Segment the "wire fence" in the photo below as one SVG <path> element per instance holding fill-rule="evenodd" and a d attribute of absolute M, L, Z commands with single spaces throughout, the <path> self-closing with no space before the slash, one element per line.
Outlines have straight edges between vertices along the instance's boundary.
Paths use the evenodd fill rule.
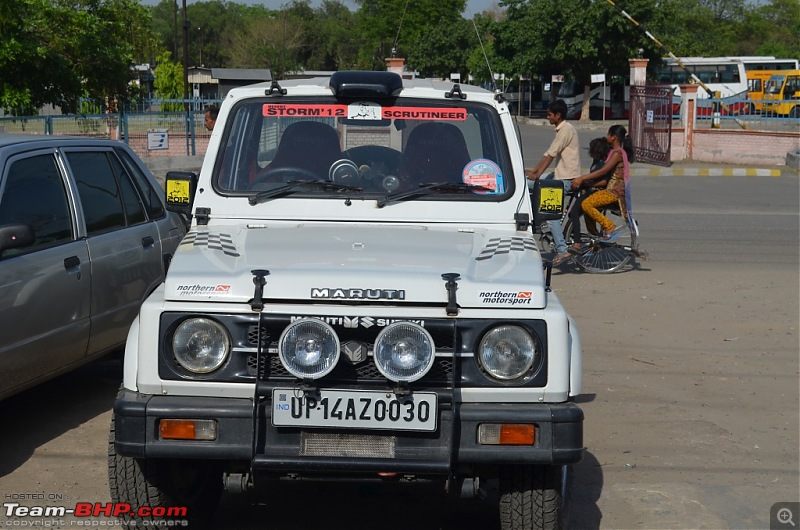
<path fill-rule="evenodd" d="M 73 115 L 27 116 L 0 116 L 0 133 L 23 134 L 62 135 L 115 139 L 126 142 L 140 157 L 156 157 L 194 156 L 205 154 L 210 136 L 204 125 L 204 108 L 211 103 L 219 103 L 219 100 L 158 100 L 154 99 L 127 106 L 122 113 L 97 112 Z M 800 100 L 757 100 L 728 98 L 724 99 L 698 99 L 695 127 L 761 131 L 800 134 Z M 680 101 L 673 100 L 673 127 L 681 127 Z M 103 110 L 82 105 L 83 110 Z"/>
<path fill-rule="evenodd" d="M 113 139 L 124 141 L 140 156 L 170 157 L 183 155 L 192 156 L 204 154 L 211 134 L 204 126 L 204 109 L 210 103 L 219 101 L 199 100 L 152 100 L 118 113 L 105 113 L 101 112 L 72 115 L 25 116 L 0 116 L 0 133 L 19 134 L 62 135 Z M 102 110 L 98 108 L 81 107 L 85 110 Z M 186 108 L 189 110 L 171 110 Z"/>

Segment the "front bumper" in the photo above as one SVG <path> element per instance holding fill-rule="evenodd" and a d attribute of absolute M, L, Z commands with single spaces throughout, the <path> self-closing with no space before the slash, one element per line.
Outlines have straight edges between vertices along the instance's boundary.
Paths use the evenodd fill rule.
<path fill-rule="evenodd" d="M 350 430 L 278 428 L 271 425 L 270 406 L 256 405 L 249 399 L 146 395 L 124 390 L 115 403 L 115 448 L 120 455 L 141 458 L 184 458 L 247 461 L 255 473 L 351 473 L 388 472 L 438 475 L 455 473 L 464 467 L 505 464 L 566 464 L 578 462 L 583 456 L 583 411 L 573 403 L 542 404 L 522 403 L 445 403 L 440 406 L 438 429 L 431 433 L 396 431 L 371 432 Z M 158 421 L 163 418 L 210 419 L 218 422 L 218 438 L 213 441 L 181 441 L 159 439 Z M 484 445 L 477 442 L 478 425 L 488 423 L 533 423 L 536 427 L 536 443 L 524 446 Z M 323 447 L 322 452 L 309 449 Z M 330 448 L 338 443 L 341 449 Z"/>

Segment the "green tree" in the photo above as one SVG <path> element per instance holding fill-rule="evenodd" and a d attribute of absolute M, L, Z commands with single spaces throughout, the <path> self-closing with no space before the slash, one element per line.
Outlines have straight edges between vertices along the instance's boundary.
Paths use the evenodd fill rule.
<path fill-rule="evenodd" d="M 355 0 L 358 5 L 359 29 L 364 38 L 364 44 L 359 57 L 359 64 L 364 68 L 380 70 L 385 68 L 385 59 L 391 56 L 394 48 L 401 57 L 413 53 L 414 46 L 418 44 L 421 36 L 447 25 L 447 21 L 452 21 L 465 11 L 466 0 L 416 0 L 412 2 L 405 0 Z"/>
<path fill-rule="evenodd" d="M 424 33 L 417 36 L 414 45 L 408 48 L 406 56 L 410 68 L 417 71 L 424 77 L 430 77 L 449 78 L 451 73 L 460 73 L 463 80 L 467 80 L 467 62 L 471 46 L 476 39 L 470 22 L 460 17 L 455 17 L 450 19 L 444 19 Z"/>
<path fill-rule="evenodd" d="M 318 70 L 344 70 L 357 68 L 359 51 L 362 45 L 363 39 L 357 28 L 357 15 L 339 0 L 323 0 L 321 7 L 315 10 L 314 25 L 308 28 L 305 33 L 309 34 L 309 47 L 306 54 L 305 63 L 306 68 Z"/>
<path fill-rule="evenodd" d="M 719 56 L 736 54 L 736 47 L 734 29 L 743 19 L 744 13 L 742 0 L 666 0 L 661 4 L 656 16 L 658 20 L 657 26 L 659 38 L 671 52 L 678 56 Z"/>
<path fill-rule="evenodd" d="M 67 106 L 69 97 L 62 94 L 73 94 L 80 91 L 80 85 L 53 49 L 49 45 L 52 33 L 51 27 L 56 15 L 55 7 L 45 0 L 21 0 L 17 2 L 0 2 L 0 70 L 3 74 L 0 78 L 0 106 L 13 114 L 26 115 L 35 114 L 40 106 L 46 103 L 63 104 Z"/>
<path fill-rule="evenodd" d="M 508 59 L 499 55 L 496 50 L 496 35 L 501 27 L 505 18 L 498 10 L 492 10 L 474 16 L 471 22 L 474 40 L 469 50 L 466 63 L 468 72 L 473 76 L 475 84 L 494 83 L 493 73 L 512 73 L 516 71 Z"/>
<path fill-rule="evenodd" d="M 154 86 L 156 93 L 156 97 L 161 99 L 178 100 L 183 98 L 184 90 L 184 86 L 183 82 L 184 78 L 182 65 L 171 60 L 171 52 L 164 51 L 156 58 L 157 64 L 154 70 Z M 162 104 L 162 110 L 170 112 L 174 112 L 183 110 L 183 105 L 177 101 Z"/>
<path fill-rule="evenodd" d="M 44 104 L 54 104 L 67 113 L 77 112 L 80 97 L 86 97 L 98 103 L 113 106 L 120 100 L 125 101 L 130 94 L 131 66 L 151 44 L 147 11 L 135 0 L 22 0 L 18 2 L 0 2 L 0 68 L 3 74 L 0 84 L 0 105 L 15 112 L 33 113 Z"/>
<path fill-rule="evenodd" d="M 241 68 L 269 68 L 274 79 L 280 79 L 288 72 L 297 71 L 300 67 L 300 54 L 305 44 L 305 36 L 302 23 L 293 17 L 286 11 L 268 11 L 253 7 L 243 28 L 231 38 L 230 61 L 232 67 Z"/>
<path fill-rule="evenodd" d="M 739 45 L 739 55 L 771 55 L 782 58 L 800 58 L 800 12 L 800 4 L 795 0 L 772 0 L 765 4 L 756 4 L 746 14 L 743 22 L 737 29 L 736 41 Z"/>
<path fill-rule="evenodd" d="M 510 62 L 517 74 L 548 77 L 554 74 L 561 74 L 572 78 L 585 89 L 581 120 L 588 120 L 590 83 L 592 74 L 625 75 L 629 72 L 628 60 L 643 49 L 648 56 L 658 57 L 657 46 L 606 2 L 586 0 L 504 0 L 501 4 L 507 7 L 507 19 L 496 30 L 496 52 Z M 641 24 L 647 25 L 651 20 L 655 5 L 653 0 L 629 0 L 623 9 Z"/>

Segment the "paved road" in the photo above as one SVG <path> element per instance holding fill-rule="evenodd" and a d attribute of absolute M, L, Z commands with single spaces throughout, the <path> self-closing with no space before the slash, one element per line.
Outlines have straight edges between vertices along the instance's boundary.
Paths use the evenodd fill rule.
<path fill-rule="evenodd" d="M 644 177 L 635 181 L 635 206 L 650 259 L 623 273 L 607 276 L 585 275 L 566 267 L 554 274 L 554 289 L 580 325 L 585 349 L 585 382 L 581 405 L 586 413 L 586 459 L 576 467 L 573 521 L 576 528 L 768 528 L 771 503 L 798 499 L 798 319 L 798 263 L 800 178 L 792 177 Z M 0 499 L 25 505 L 109 501 L 105 455 L 110 410 L 121 376 L 120 361 L 110 358 L 1 402 Z M 225 497 L 213 525 L 214 529 L 348 529 L 401 528 L 430 529 L 497 528 L 490 503 L 472 502 L 452 511 L 434 491 L 384 491 L 371 486 L 343 485 L 331 488 L 290 484 L 268 490 L 260 497 Z M 0 512 L 0 528 L 17 523 Z M 23 500 L 30 494 L 43 495 L 44 501 Z M 539 155 L 544 145 L 525 145 Z M 68 521 L 51 528 L 73 528 Z"/>

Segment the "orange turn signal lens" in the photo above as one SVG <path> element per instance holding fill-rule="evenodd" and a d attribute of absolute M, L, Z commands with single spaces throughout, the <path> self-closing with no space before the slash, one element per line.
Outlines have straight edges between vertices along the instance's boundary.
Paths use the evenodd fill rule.
<path fill-rule="evenodd" d="M 213 420 L 172 419 L 161 419 L 159 422 L 159 430 L 160 438 L 166 440 L 216 440 L 217 436 L 217 422 Z"/>
<path fill-rule="evenodd" d="M 535 441 L 535 425 L 531 424 L 481 424 L 478 429 L 478 441 L 480 444 L 493 445 L 534 445 Z"/>

